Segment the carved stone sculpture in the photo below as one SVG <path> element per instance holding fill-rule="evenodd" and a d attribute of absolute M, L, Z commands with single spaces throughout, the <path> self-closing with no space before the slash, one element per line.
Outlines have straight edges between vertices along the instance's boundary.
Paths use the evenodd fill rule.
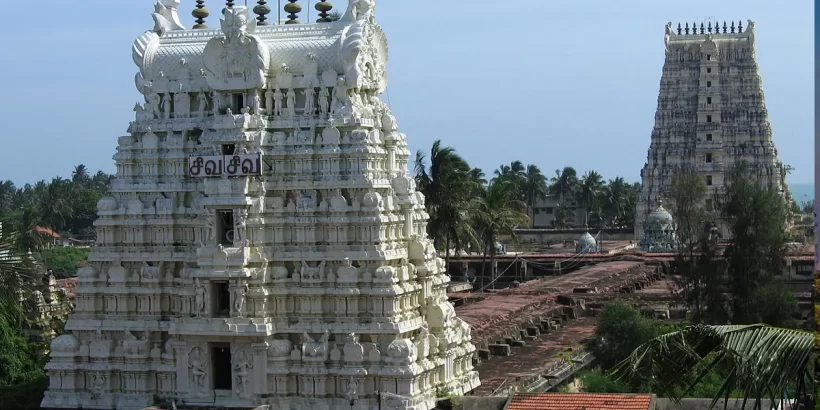
<path fill-rule="evenodd" d="M 328 87 L 321 87 L 318 95 L 319 111 L 320 115 L 325 115 L 329 114 L 330 110 L 329 102 L 330 96 L 328 91 Z"/>
<path fill-rule="evenodd" d="M 295 112 L 296 106 L 296 94 L 294 90 L 293 89 L 289 89 L 287 93 L 287 104 L 288 116 L 293 117 L 297 114 Z"/>
<path fill-rule="evenodd" d="M 282 114 L 282 101 L 284 96 L 280 89 L 276 88 L 274 93 L 273 96 L 274 102 L 273 115 L 277 116 L 281 116 Z"/>
<path fill-rule="evenodd" d="M 249 290 L 249 287 L 247 283 L 239 283 L 233 290 L 233 306 L 237 316 L 239 317 L 243 317 L 243 312 L 245 304 L 247 294 Z"/>
<path fill-rule="evenodd" d="M 196 346 L 189 354 L 189 368 L 191 371 L 191 379 L 194 389 L 200 393 L 205 393 L 205 380 L 208 374 L 204 362 L 204 354 L 202 348 Z"/>
<path fill-rule="evenodd" d="M 194 301 L 195 313 L 197 317 L 199 317 L 205 314 L 206 304 L 206 300 L 207 290 L 204 284 L 202 284 L 199 278 L 195 278 L 195 294 Z"/>
<path fill-rule="evenodd" d="M 303 112 L 303 115 L 313 115 L 315 110 L 314 105 L 315 94 L 315 90 L 310 82 L 308 82 L 305 89 L 302 93 L 305 97 L 305 104 Z"/>

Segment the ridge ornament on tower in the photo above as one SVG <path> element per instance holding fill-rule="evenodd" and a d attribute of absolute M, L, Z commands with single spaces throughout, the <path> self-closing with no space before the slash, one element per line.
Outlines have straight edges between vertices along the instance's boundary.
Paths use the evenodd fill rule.
<path fill-rule="evenodd" d="M 196 8 L 192 11 L 192 15 L 195 19 L 196 24 L 191 28 L 196 29 L 206 29 L 209 27 L 205 24 L 205 20 L 209 15 L 209 10 L 204 6 L 205 0 L 196 0 Z"/>
<path fill-rule="evenodd" d="M 315 9 L 319 12 L 319 18 L 315 21 L 318 23 L 326 23 L 333 21 L 329 17 L 329 12 L 332 10 L 333 6 L 330 2 L 324 1 L 320 1 L 315 5 Z"/>
<path fill-rule="evenodd" d="M 387 87 L 388 38 L 375 20 L 375 0 L 350 0 L 340 20 L 331 24 L 271 25 L 259 30 L 257 15 L 239 3 L 222 9 L 219 27 L 162 33 L 147 29 L 132 45 L 132 59 L 137 67 L 134 84 L 145 100 L 135 106 L 135 118 L 117 142 L 116 173 L 109 193 L 97 203 L 96 246 L 91 249 L 90 265 L 79 270 L 74 313 L 66 320 L 69 331 L 52 341 L 46 371 L 50 380 L 42 402 L 43 408 L 136 410 L 152 406 L 157 397 L 193 408 L 251 408 L 349 410 L 346 386 L 359 386 L 358 408 L 376 409 L 380 403 L 372 392 L 387 385 L 394 395 L 385 408 L 404 410 L 432 410 L 440 391 L 464 396 L 481 384 L 472 362 L 475 351 L 468 326 L 458 318 L 445 293 L 450 278 L 427 233 L 428 214 L 408 168 L 411 152 L 390 108 L 379 97 Z M 158 0 L 165 6 L 177 0 Z"/>
<path fill-rule="evenodd" d="M 300 13 L 302 9 L 301 5 L 298 4 L 298 0 L 288 0 L 289 3 L 284 6 L 284 11 L 288 13 L 288 19 L 284 24 L 298 24 L 302 23 L 298 20 L 298 13 Z"/>
<path fill-rule="evenodd" d="M 266 16 L 271 12 L 271 8 L 267 4 L 267 0 L 257 0 L 258 5 L 254 7 L 253 12 L 258 15 L 257 20 L 257 25 L 260 26 L 268 25 Z"/>

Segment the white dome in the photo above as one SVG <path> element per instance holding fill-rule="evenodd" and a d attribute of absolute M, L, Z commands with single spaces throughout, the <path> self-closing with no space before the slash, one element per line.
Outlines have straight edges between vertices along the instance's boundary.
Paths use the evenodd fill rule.
<path fill-rule="evenodd" d="M 576 248 L 576 252 L 593 252 L 597 251 L 597 243 L 595 239 L 589 232 L 585 232 L 585 233 L 581 235 L 577 242 Z"/>
<path fill-rule="evenodd" d="M 671 225 L 673 222 L 673 218 L 671 214 L 662 206 L 662 201 L 659 201 L 657 208 L 650 213 L 647 218 L 646 223 L 649 225 Z"/>

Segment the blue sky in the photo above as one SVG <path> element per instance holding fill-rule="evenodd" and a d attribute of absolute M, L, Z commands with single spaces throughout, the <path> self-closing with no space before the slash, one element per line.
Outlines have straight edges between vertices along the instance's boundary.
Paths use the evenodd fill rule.
<path fill-rule="evenodd" d="M 455 1 L 377 0 L 377 19 L 388 35 L 390 54 L 388 92 L 382 98 L 390 104 L 413 150 L 428 149 L 436 138 L 456 148 L 469 162 L 490 174 L 499 164 L 517 160 L 538 165 L 549 176 L 563 166 L 574 166 L 581 172 L 594 168 L 608 178 L 619 176 L 637 182 L 649 144 L 663 60 L 663 34 L 666 21 L 700 21 L 704 19 L 756 21 L 757 54 L 776 144 L 782 161 L 796 168 L 788 180 L 793 183 L 813 183 L 814 5 L 810 0 L 773 1 L 769 0 L 690 0 L 683 2 L 648 0 L 592 1 Z M 132 107 L 141 98 L 133 86 L 136 69 L 130 57 L 134 38 L 151 27 L 152 0 L 47 0 L 48 6 L 16 7 L 21 17 L 7 18 L 0 29 L 4 41 L 0 77 L 5 80 L 0 105 L 0 138 L 7 149 L 0 150 L 0 179 L 10 179 L 19 185 L 58 175 L 69 176 L 75 163 L 112 173 L 117 137 L 123 135 L 133 116 Z M 211 27 L 218 26 L 217 13 L 225 1 L 208 0 Z M 194 0 L 182 0 L 183 21 L 190 26 Z M 338 9 L 346 8 L 346 0 L 335 0 Z M 299 0 L 305 9 L 317 0 Z"/>

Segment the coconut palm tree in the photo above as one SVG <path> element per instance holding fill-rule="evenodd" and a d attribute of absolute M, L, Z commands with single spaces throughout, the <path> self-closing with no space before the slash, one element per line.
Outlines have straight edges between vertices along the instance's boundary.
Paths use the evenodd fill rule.
<path fill-rule="evenodd" d="M 593 170 L 584 174 L 580 182 L 578 191 L 577 192 L 579 202 L 586 207 L 585 218 L 585 224 L 588 224 L 590 212 L 598 212 L 599 199 L 604 186 L 602 175 Z"/>
<path fill-rule="evenodd" d="M 578 187 L 578 182 L 577 171 L 571 167 L 566 167 L 561 170 L 555 170 L 555 177 L 551 179 L 552 184 L 550 187 L 549 193 L 559 198 L 559 202 L 565 204 L 567 199 L 574 198 Z"/>
<path fill-rule="evenodd" d="M 531 223 L 530 227 L 534 222 L 534 214 L 533 212 L 534 206 L 538 200 L 546 198 L 549 190 L 547 179 L 542 173 L 538 166 L 530 164 L 526 168 L 522 175 L 522 179 L 520 187 L 521 194 L 527 206 Z"/>
<path fill-rule="evenodd" d="M 9 212 L 13 209 L 13 204 L 15 195 L 17 190 L 13 182 L 9 180 L 0 182 L 0 213 L 4 213 Z"/>
<path fill-rule="evenodd" d="M 472 201 L 471 207 L 473 215 L 474 224 L 481 237 L 484 251 L 484 259 L 489 254 L 491 259 L 489 265 L 494 266 L 496 251 L 495 243 L 500 235 L 506 235 L 516 240 L 515 229 L 520 226 L 528 223 L 529 219 L 525 212 L 526 206 L 523 202 L 516 198 L 516 188 L 512 182 L 504 179 L 494 179 L 488 183 L 483 196 Z M 484 263 L 482 263 L 482 278 L 484 275 Z"/>
<path fill-rule="evenodd" d="M 67 199 L 67 181 L 59 177 L 55 177 L 50 184 L 48 184 L 42 197 L 40 197 L 40 211 L 44 221 L 48 224 L 51 229 L 56 231 L 62 228 L 65 223 L 65 218 L 71 214 L 71 208 Z"/>
<path fill-rule="evenodd" d="M 603 188 L 601 197 L 602 201 L 602 211 L 606 219 L 608 225 L 614 227 L 623 227 L 624 216 L 629 195 L 629 186 L 622 177 L 617 177 L 611 181 Z"/>
<path fill-rule="evenodd" d="M 689 326 L 675 332 L 660 336 L 634 350 L 631 356 L 613 368 L 612 374 L 618 379 L 629 377 L 640 377 L 652 380 L 658 389 L 658 393 L 675 400 L 685 397 L 704 376 L 716 370 L 723 374 L 725 380 L 709 407 L 714 408 L 720 399 L 728 399 L 733 392 L 742 392 L 744 409 L 748 400 L 753 402 L 753 409 L 761 409 L 761 400 L 768 399 L 774 402 L 784 398 L 788 387 L 795 384 L 798 390 L 794 397 L 801 398 L 807 393 L 807 382 L 813 377 L 810 367 L 814 345 L 814 335 L 810 332 L 772 327 L 761 324 L 752 325 Z"/>
<path fill-rule="evenodd" d="M 470 178 L 471 166 L 451 147 L 441 147 L 441 140 L 436 140 L 433 145 L 430 152 L 428 165 L 428 157 L 421 151 L 417 152 L 415 160 L 415 178 L 418 189 L 426 198 L 425 205 L 430 218 L 428 226 L 428 232 L 433 239 L 438 250 L 444 247 L 446 255 L 445 259 L 449 262 L 451 246 L 453 242 L 460 248 L 462 243 L 469 243 L 468 239 L 462 237 L 469 224 L 469 217 L 465 211 L 470 194 L 474 192 L 476 183 Z"/>
<path fill-rule="evenodd" d="M 83 164 L 79 164 L 74 167 L 74 171 L 72 173 L 72 182 L 81 186 L 85 186 L 89 183 L 91 179 L 88 173 L 87 167 Z"/>

